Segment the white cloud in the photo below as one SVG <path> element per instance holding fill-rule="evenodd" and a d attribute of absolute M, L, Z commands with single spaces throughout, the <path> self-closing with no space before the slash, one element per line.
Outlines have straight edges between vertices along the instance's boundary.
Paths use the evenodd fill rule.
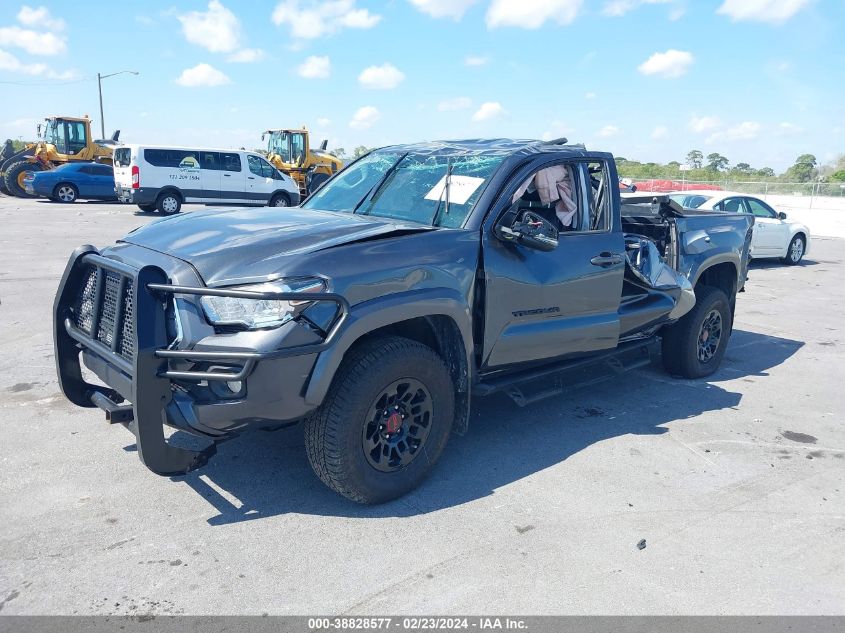
<path fill-rule="evenodd" d="M 323 117 L 321 117 L 317 119 L 317 123 L 319 127 L 323 128 L 327 127 L 331 124 L 331 120 L 327 118 Z"/>
<path fill-rule="evenodd" d="M 778 127 L 781 134 L 786 135 L 798 134 L 803 132 L 805 130 L 803 128 L 793 123 L 789 122 L 781 122 Z"/>
<path fill-rule="evenodd" d="M 278 26 L 286 25 L 290 28 L 292 36 L 299 39 L 313 39 L 333 34 L 345 28 L 356 29 L 368 29 L 373 27 L 381 20 L 381 16 L 356 7 L 356 0 L 326 0 L 315 2 L 303 2 L 299 0 L 284 0 L 275 7 L 271 19 Z"/>
<path fill-rule="evenodd" d="M 620 131 L 618 127 L 614 125 L 607 125 L 597 132 L 597 135 L 602 138 L 609 138 L 617 135 Z"/>
<path fill-rule="evenodd" d="M 789 19 L 806 6 L 810 4 L 810 0 L 725 0 L 717 10 L 717 13 L 727 15 L 735 21 L 745 20 L 772 23 L 776 24 L 781 23 Z"/>
<path fill-rule="evenodd" d="M 324 79 L 330 77 L 331 67 L 330 57 L 326 56 L 309 56 L 297 69 L 299 76 L 309 79 Z"/>
<path fill-rule="evenodd" d="M 260 61 L 266 57 L 266 52 L 261 49 L 242 49 L 232 54 L 227 57 L 227 61 L 235 63 L 251 63 Z"/>
<path fill-rule="evenodd" d="M 420 11 L 429 15 L 435 18 L 451 18 L 457 21 L 462 18 L 467 9 L 478 2 L 478 0 L 410 0 L 408 1 Z"/>
<path fill-rule="evenodd" d="M 232 52 L 238 49 L 240 41 L 240 23 L 237 17 L 218 0 L 211 0 L 208 5 L 208 12 L 193 11 L 186 14 L 177 16 L 182 25 L 183 33 L 187 41 L 213 52 Z"/>
<path fill-rule="evenodd" d="M 225 74 L 206 63 L 201 63 L 191 68 L 185 69 L 176 80 L 177 84 L 187 87 L 210 87 L 224 85 L 230 83 L 230 79 Z"/>
<path fill-rule="evenodd" d="M 727 129 L 728 130 L 716 132 L 706 139 L 706 144 L 711 144 L 720 141 L 727 141 L 750 140 L 757 137 L 762 127 L 760 123 L 753 121 L 746 121 Z"/>
<path fill-rule="evenodd" d="M 669 132 L 668 128 L 664 126 L 658 126 L 654 128 L 651 134 L 651 138 L 655 140 L 663 139 L 667 137 Z"/>
<path fill-rule="evenodd" d="M 479 122 L 491 120 L 500 117 L 506 112 L 502 105 L 498 102 L 484 102 L 472 116 L 472 121 Z"/>
<path fill-rule="evenodd" d="M 358 78 L 359 83 L 366 88 L 377 89 L 392 89 L 399 85 L 404 79 L 406 75 L 390 63 L 386 63 L 380 66 L 372 66 L 368 67 L 361 72 Z"/>
<path fill-rule="evenodd" d="M 721 122 L 719 118 L 715 116 L 704 116 L 700 117 L 693 115 L 688 124 L 690 130 L 697 133 L 703 133 L 717 128 L 721 126 Z"/>
<path fill-rule="evenodd" d="M 27 5 L 23 5 L 17 15 L 18 21 L 26 26 L 36 27 L 42 30 L 55 31 L 62 31 L 65 27 L 65 23 L 63 19 L 53 17 L 48 9 L 43 6 L 33 8 Z"/>
<path fill-rule="evenodd" d="M 10 53 L 0 49 L 0 70 L 18 73 L 35 76 L 44 74 L 48 69 L 47 65 L 42 63 L 30 64 L 23 63 L 16 57 Z"/>
<path fill-rule="evenodd" d="M 568 25 L 576 18 L 583 4 L 583 0 L 493 0 L 486 15 L 486 24 L 490 28 L 509 26 L 531 29 L 539 28 L 548 21 L 553 21 L 560 25 Z"/>
<path fill-rule="evenodd" d="M 459 97 L 442 101 L 438 104 L 437 109 L 442 112 L 464 110 L 472 106 L 472 100 L 467 97 Z"/>
<path fill-rule="evenodd" d="M 485 65 L 489 62 L 489 57 L 485 56 L 471 56 L 473 55 L 465 57 L 464 61 L 464 65 L 470 67 L 477 67 Z"/>
<path fill-rule="evenodd" d="M 357 110 L 349 124 L 350 127 L 361 130 L 370 128 L 380 119 L 381 115 L 378 109 L 372 106 L 364 106 Z"/>
<path fill-rule="evenodd" d="M 22 62 L 14 55 L 4 50 L 0 49 L 0 71 L 5 71 L 56 80 L 62 80 L 66 81 L 79 77 L 75 71 L 64 71 L 60 72 L 52 69 L 47 65 L 43 63 L 26 63 Z"/>
<path fill-rule="evenodd" d="M 675 5 L 677 0 L 611 0 L 606 2 L 602 10 L 603 14 L 610 17 L 620 17 L 637 8 L 642 5 Z M 678 19 L 683 13 L 683 8 L 679 6 L 675 6 L 670 15 L 671 19 Z"/>
<path fill-rule="evenodd" d="M 548 129 L 541 135 L 542 141 L 549 141 L 572 135 L 573 129 L 562 122 L 558 120 L 553 120 L 550 124 Z"/>
<path fill-rule="evenodd" d="M 596 98 L 596 96 L 597 96 L 595 92 L 586 92 L 584 96 L 584 98 L 588 100 L 592 100 Z"/>
<path fill-rule="evenodd" d="M 638 67 L 639 72 L 645 75 L 657 75 L 666 78 L 676 78 L 685 74 L 694 60 L 693 55 L 689 52 L 670 49 L 662 53 L 655 53 Z"/>
<path fill-rule="evenodd" d="M 66 53 L 67 47 L 64 39 L 53 33 L 49 32 L 24 29 L 16 26 L 0 27 L 0 45 L 12 46 L 20 48 L 33 55 L 52 56 Z"/>

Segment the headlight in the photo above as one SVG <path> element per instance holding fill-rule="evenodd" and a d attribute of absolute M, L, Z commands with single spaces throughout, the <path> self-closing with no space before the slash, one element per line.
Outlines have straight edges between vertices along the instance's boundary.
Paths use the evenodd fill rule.
<path fill-rule="evenodd" d="M 208 320 L 214 325 L 241 325 L 249 329 L 277 327 L 287 322 L 299 311 L 312 302 L 306 301 L 294 301 L 271 299 L 253 299 L 219 296 L 202 296 L 201 304 Z M 296 279 L 269 283 L 240 286 L 228 288 L 230 290 L 257 292 L 275 292 L 279 293 L 296 292 L 321 292 L 326 288 L 322 279 Z"/>

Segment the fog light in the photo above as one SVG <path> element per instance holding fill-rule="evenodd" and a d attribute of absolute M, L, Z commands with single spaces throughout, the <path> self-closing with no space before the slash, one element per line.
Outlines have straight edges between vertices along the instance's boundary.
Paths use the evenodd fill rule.
<path fill-rule="evenodd" d="M 231 392 L 235 393 L 239 393 L 242 388 L 242 381 L 226 381 L 226 385 Z"/>

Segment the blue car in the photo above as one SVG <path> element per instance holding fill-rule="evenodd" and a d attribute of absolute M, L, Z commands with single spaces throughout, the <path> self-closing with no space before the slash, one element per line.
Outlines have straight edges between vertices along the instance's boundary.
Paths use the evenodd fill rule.
<path fill-rule="evenodd" d="M 109 165 L 86 162 L 75 162 L 62 165 L 53 170 L 42 172 L 28 172 L 24 180 L 24 188 L 31 195 L 43 196 L 55 201 L 65 203 L 71 203 L 79 199 L 116 200 L 113 168 Z"/>

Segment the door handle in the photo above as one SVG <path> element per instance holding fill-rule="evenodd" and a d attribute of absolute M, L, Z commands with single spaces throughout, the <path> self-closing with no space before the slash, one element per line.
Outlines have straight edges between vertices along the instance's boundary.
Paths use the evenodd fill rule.
<path fill-rule="evenodd" d="M 256 178 L 251 176 L 250 176 L 246 177 L 251 180 L 253 180 Z"/>
<path fill-rule="evenodd" d="M 590 259 L 590 264 L 601 267 L 607 267 L 622 263 L 624 258 L 620 255 L 607 252 L 604 252 Z"/>
<path fill-rule="evenodd" d="M 224 177 L 231 177 L 231 174 L 223 174 Z"/>

